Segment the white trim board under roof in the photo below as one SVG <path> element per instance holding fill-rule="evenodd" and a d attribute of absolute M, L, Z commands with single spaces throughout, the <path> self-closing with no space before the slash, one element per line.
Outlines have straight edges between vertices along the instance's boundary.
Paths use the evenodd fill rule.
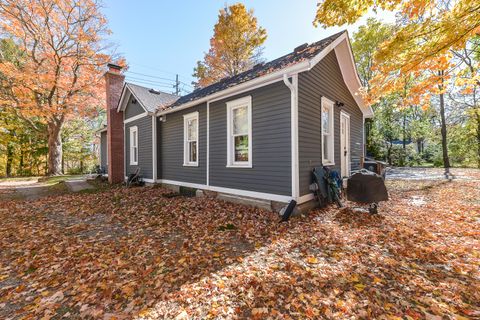
<path fill-rule="evenodd" d="M 341 70 L 342 76 L 350 92 L 360 108 L 365 118 L 369 118 L 373 116 L 373 111 L 371 107 L 366 105 L 361 94 L 361 83 L 358 76 L 349 41 L 348 33 L 345 31 L 338 35 L 331 36 L 336 38 L 327 45 L 317 54 L 311 58 L 302 60 L 296 63 L 288 64 L 284 67 L 272 72 L 240 83 L 198 98 L 179 104 L 183 97 L 176 102 L 178 105 L 173 104 L 167 107 L 159 108 L 156 114 L 162 115 L 174 112 L 198 105 L 202 103 L 221 99 L 273 83 L 282 80 L 285 74 L 289 77 L 302 72 L 309 71 L 334 49 Z"/>

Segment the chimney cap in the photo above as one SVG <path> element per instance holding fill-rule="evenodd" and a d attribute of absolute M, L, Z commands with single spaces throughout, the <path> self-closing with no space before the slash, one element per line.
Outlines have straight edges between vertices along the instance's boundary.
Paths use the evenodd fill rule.
<path fill-rule="evenodd" d="M 118 71 L 122 70 L 122 67 L 116 64 L 110 63 L 108 63 L 107 66 L 109 69 L 109 71 L 114 71 L 118 72 Z"/>

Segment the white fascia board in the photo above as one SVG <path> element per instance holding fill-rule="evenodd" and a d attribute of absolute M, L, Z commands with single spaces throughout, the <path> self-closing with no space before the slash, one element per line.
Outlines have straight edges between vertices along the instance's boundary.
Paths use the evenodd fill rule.
<path fill-rule="evenodd" d="M 283 75 L 286 74 L 292 75 L 309 69 L 309 61 L 305 61 L 294 65 L 260 77 L 251 80 L 246 82 L 223 90 L 204 97 L 184 104 L 174 108 L 162 111 L 157 111 L 157 115 L 162 115 L 182 110 L 208 101 L 211 102 L 223 99 L 233 95 L 239 94 L 243 92 L 251 90 L 279 81 L 283 80 Z"/>
<path fill-rule="evenodd" d="M 336 54 L 343 78 L 352 96 L 357 103 L 361 110 L 365 118 L 369 118 L 373 117 L 373 110 L 370 105 L 366 105 L 363 99 L 362 94 L 360 91 L 362 87 L 358 74 L 350 43 L 348 36 L 346 36 L 334 49 Z"/>

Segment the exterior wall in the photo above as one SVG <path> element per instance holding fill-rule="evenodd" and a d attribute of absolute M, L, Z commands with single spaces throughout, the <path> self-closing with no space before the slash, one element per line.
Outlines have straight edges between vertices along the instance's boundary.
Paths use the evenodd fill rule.
<path fill-rule="evenodd" d="M 356 169 L 360 162 L 360 158 L 363 154 L 363 115 L 346 85 L 345 85 L 335 53 L 333 50 L 310 71 L 299 74 L 299 169 L 300 196 L 310 193 L 309 188 L 311 181 L 311 170 L 317 166 L 321 166 L 322 162 L 321 129 L 321 97 L 323 96 L 333 101 L 338 101 L 344 103 L 342 110 L 350 115 L 350 143 L 352 170 Z M 334 107 L 334 155 L 335 165 L 329 167 L 340 172 L 340 108 Z"/>
<path fill-rule="evenodd" d="M 135 172 L 136 168 L 140 166 L 140 175 L 146 179 L 153 179 L 152 154 L 152 116 L 146 116 L 125 124 L 125 168 L 126 176 Z M 137 125 L 138 131 L 138 165 L 130 165 L 130 127 L 132 127 Z"/>
<path fill-rule="evenodd" d="M 158 167 L 158 177 L 163 179 L 200 184 L 206 184 L 206 170 L 207 130 L 207 114 L 206 103 L 174 113 L 167 114 L 164 122 L 158 122 L 157 131 Z M 183 115 L 199 111 L 199 142 L 198 167 L 186 166 L 183 165 L 184 159 L 184 122 Z"/>
<path fill-rule="evenodd" d="M 131 102 L 134 100 L 134 99 L 132 95 L 130 95 L 129 101 L 126 107 L 125 112 L 125 119 L 127 119 L 143 113 L 145 112 L 145 111 L 138 101 L 135 104 Z"/>
<path fill-rule="evenodd" d="M 100 133 L 100 164 L 101 168 L 107 170 L 108 166 L 107 151 L 108 146 L 107 137 L 107 131 L 104 131 Z"/>
<path fill-rule="evenodd" d="M 247 190 L 282 195 L 291 195 L 291 96 L 290 91 L 283 82 L 282 81 L 219 101 L 210 103 L 210 185 L 214 186 Z M 227 113 L 226 102 L 244 97 L 250 95 L 252 98 L 252 168 L 227 168 Z"/>

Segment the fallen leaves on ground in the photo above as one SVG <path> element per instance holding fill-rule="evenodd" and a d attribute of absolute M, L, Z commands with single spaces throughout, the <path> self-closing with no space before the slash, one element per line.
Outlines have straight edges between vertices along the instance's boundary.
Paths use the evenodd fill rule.
<path fill-rule="evenodd" d="M 279 223 L 278 215 L 261 210 L 205 198 L 162 197 L 172 193 L 165 189 L 148 187 L 128 189 L 114 188 L 95 193 L 60 195 L 33 201 L 0 201 L 0 318 L 11 318 L 180 319 L 252 318 L 257 319 L 375 318 L 382 319 L 465 319 L 480 317 L 480 188 L 478 182 L 422 182 L 400 181 L 389 183 L 391 201 L 380 204 L 379 215 L 373 215 L 348 208 L 340 210 L 332 207 Z M 413 197 L 422 197 L 422 202 L 412 202 Z"/>

